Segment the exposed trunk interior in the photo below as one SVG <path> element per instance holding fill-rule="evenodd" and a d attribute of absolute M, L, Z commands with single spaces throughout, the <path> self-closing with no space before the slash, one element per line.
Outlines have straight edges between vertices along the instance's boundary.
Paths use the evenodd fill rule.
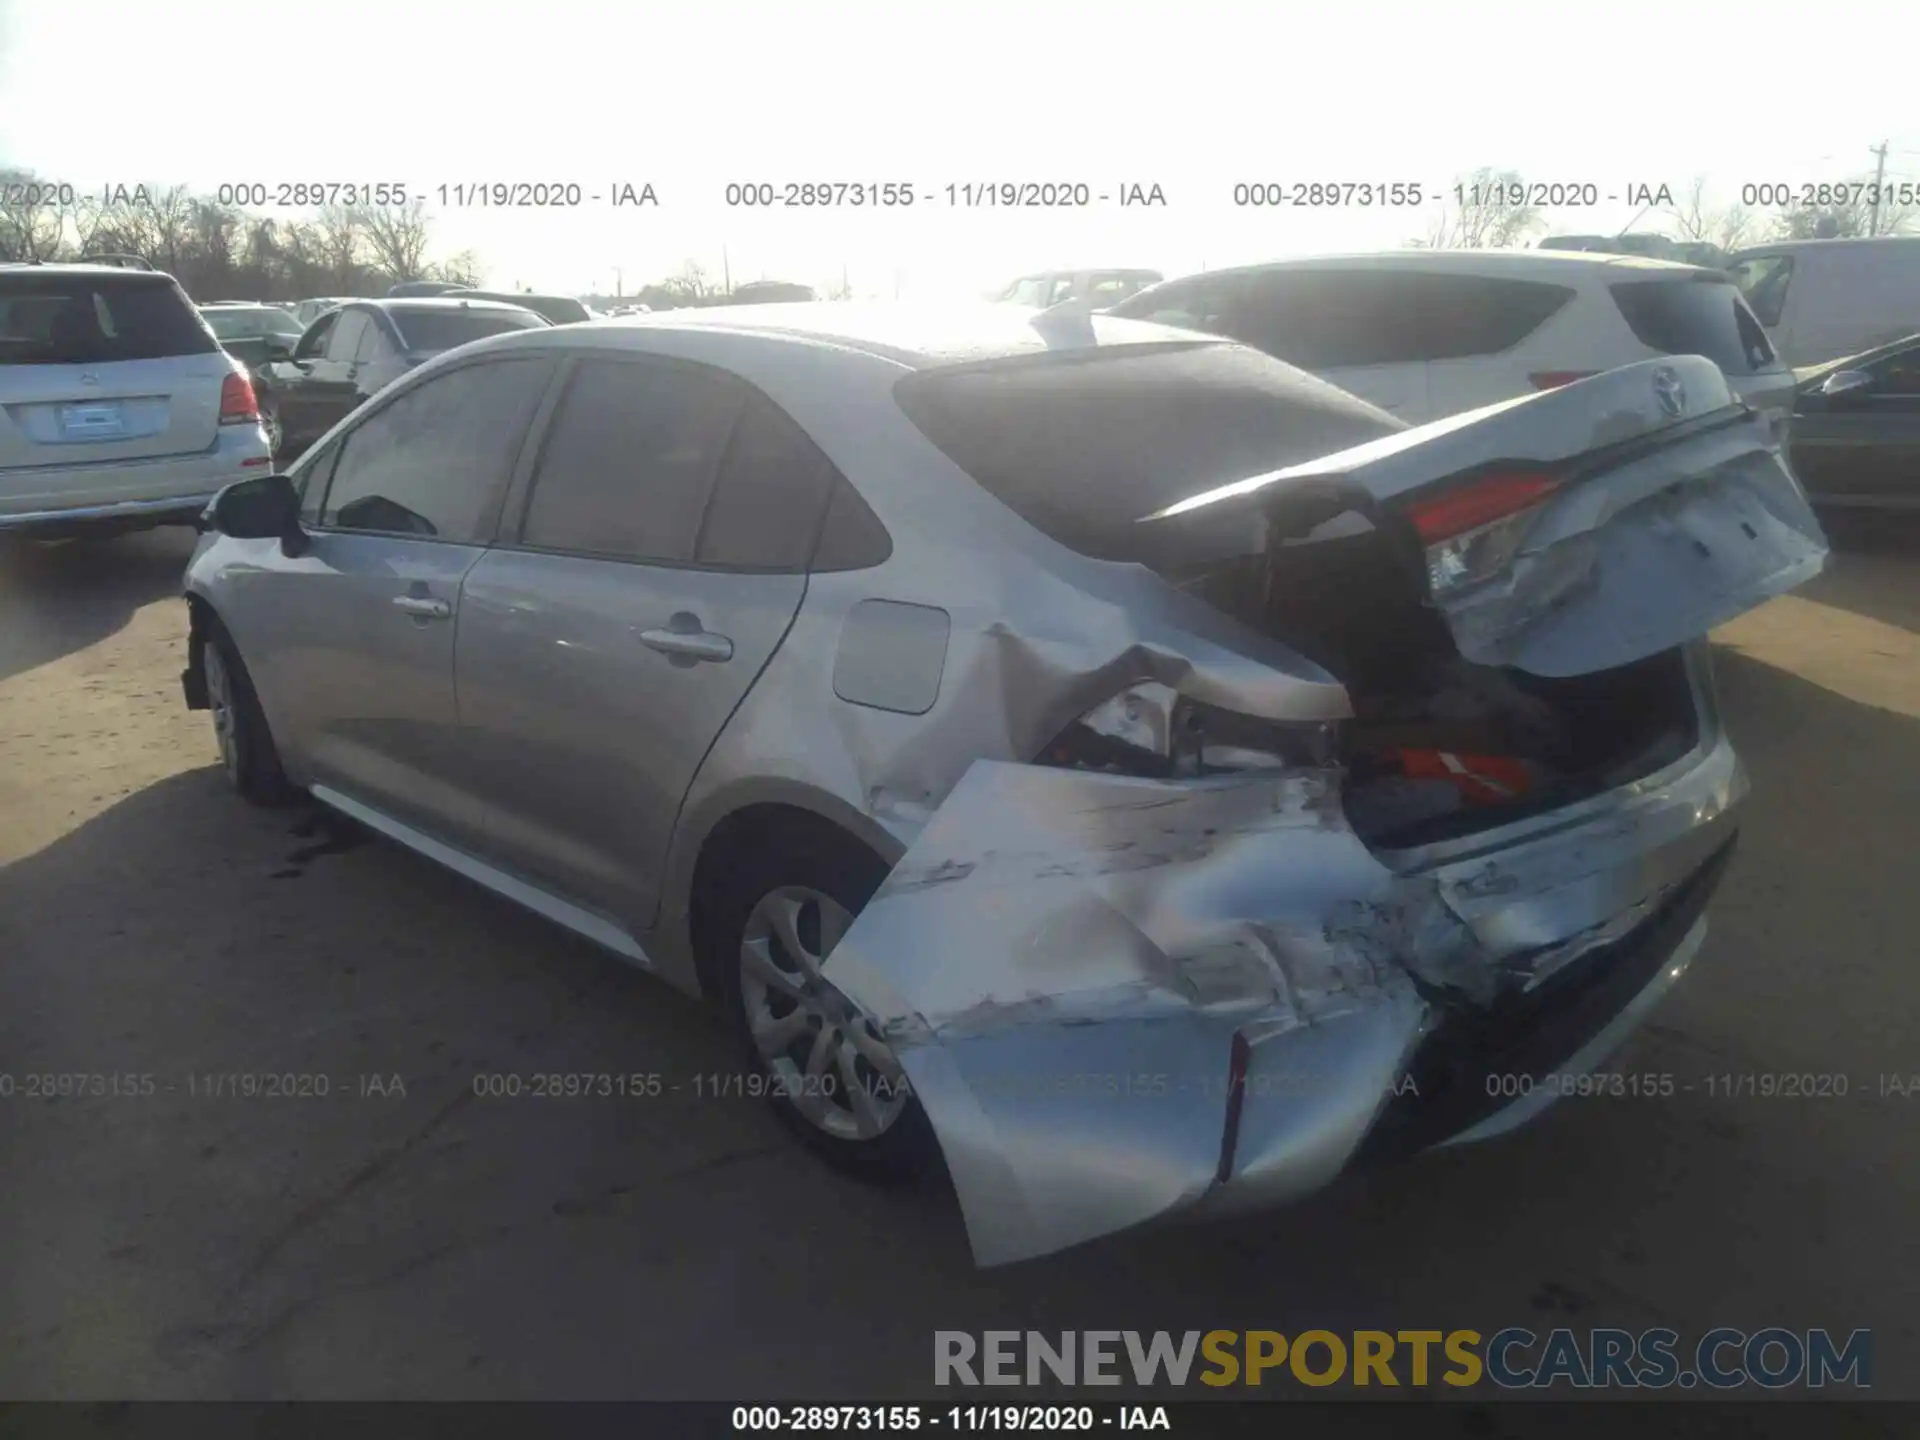
<path fill-rule="evenodd" d="M 1672 649 L 1618 668 L 1557 680 L 1463 661 L 1440 615 L 1426 603 L 1407 555 L 1376 529 L 1362 533 L 1280 546 L 1269 559 L 1249 557 L 1185 579 L 1185 588 L 1302 652 L 1343 681 L 1354 703 L 1356 717 L 1342 728 L 1341 757 L 1348 771 L 1345 799 L 1348 818 L 1363 841 L 1382 848 L 1403 848 L 1451 839 L 1563 806 L 1641 778 L 1684 756 L 1696 744 L 1698 720 L 1684 650 Z"/>

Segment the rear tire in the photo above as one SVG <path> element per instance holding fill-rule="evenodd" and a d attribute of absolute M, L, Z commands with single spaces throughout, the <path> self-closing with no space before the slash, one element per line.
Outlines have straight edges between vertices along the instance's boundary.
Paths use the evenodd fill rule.
<path fill-rule="evenodd" d="M 232 787 L 251 804 L 271 808 L 291 803 L 296 793 L 285 776 L 271 732 L 248 673 L 229 635 L 216 621 L 202 643 L 200 662 L 223 771 Z"/>
<path fill-rule="evenodd" d="M 887 1046 L 864 1016 L 816 974 L 834 944 L 884 880 L 888 866 L 858 843 L 823 824 L 795 826 L 766 838 L 731 865 L 711 896 L 709 972 L 753 1086 L 766 1095 L 776 1114 L 804 1145 L 842 1171 L 871 1182 L 898 1183 L 930 1174 L 940 1153 L 931 1126 Z"/>

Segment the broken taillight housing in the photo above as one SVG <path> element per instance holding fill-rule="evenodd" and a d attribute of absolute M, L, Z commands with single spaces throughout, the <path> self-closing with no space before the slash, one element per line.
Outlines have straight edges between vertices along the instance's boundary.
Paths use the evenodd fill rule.
<path fill-rule="evenodd" d="M 1184 778 L 1325 763 L 1334 748 L 1330 727 L 1319 723 L 1277 722 L 1242 715 L 1190 700 L 1163 684 L 1148 682 L 1135 685 L 1088 711 L 1065 730 L 1037 756 L 1039 764 L 1156 778 Z"/>
<path fill-rule="evenodd" d="M 1404 510 L 1423 546 L 1430 590 L 1436 597 L 1489 578 L 1509 563 L 1538 514 L 1538 507 L 1561 486 L 1558 477 L 1537 472 L 1494 472 L 1413 502 Z"/>

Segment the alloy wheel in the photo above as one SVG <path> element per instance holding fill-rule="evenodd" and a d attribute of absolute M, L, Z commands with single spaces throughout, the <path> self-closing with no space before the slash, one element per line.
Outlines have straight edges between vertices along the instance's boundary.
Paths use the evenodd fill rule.
<path fill-rule="evenodd" d="M 742 935 L 740 962 L 741 991 L 748 1027 L 757 1050 L 773 1078 L 776 1096 L 786 1098 L 798 1114 L 823 1132 L 843 1140 L 872 1140 L 889 1129 L 905 1108 L 910 1094 L 903 1070 L 871 1022 L 821 974 L 822 965 L 853 922 L 850 913 L 828 895 L 808 887 L 788 885 L 767 893 L 749 913 Z"/>

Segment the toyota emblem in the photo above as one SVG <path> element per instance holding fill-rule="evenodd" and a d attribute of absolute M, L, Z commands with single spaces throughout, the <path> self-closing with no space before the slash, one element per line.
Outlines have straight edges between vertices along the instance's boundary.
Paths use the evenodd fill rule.
<path fill-rule="evenodd" d="M 1685 412 L 1687 401 L 1685 387 L 1677 372 L 1670 367 L 1662 366 L 1654 372 L 1652 380 L 1653 391 L 1660 408 L 1670 417 L 1678 418 Z"/>

